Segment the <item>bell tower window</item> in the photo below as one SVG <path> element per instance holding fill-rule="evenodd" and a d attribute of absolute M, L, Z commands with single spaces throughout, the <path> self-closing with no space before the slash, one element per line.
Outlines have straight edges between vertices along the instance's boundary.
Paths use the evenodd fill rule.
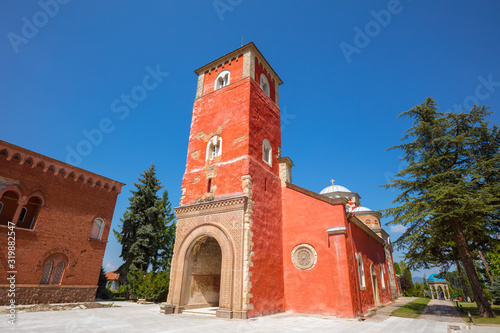
<path fill-rule="evenodd" d="M 213 90 L 217 90 L 226 87 L 230 82 L 230 72 L 229 70 L 225 70 L 221 72 L 220 72 L 216 78 L 215 83 L 215 89 Z"/>
<path fill-rule="evenodd" d="M 261 88 L 268 97 L 270 97 L 270 88 L 269 83 L 266 76 L 262 73 L 260 76 L 260 86 Z"/>
<path fill-rule="evenodd" d="M 222 155 L 222 139 L 220 136 L 216 135 L 209 140 L 207 147 L 207 155 L 206 161 L 211 160 Z"/>
<path fill-rule="evenodd" d="M 272 166 L 272 149 L 270 144 L 268 140 L 266 139 L 264 139 L 263 144 L 263 161 L 270 166 Z"/>

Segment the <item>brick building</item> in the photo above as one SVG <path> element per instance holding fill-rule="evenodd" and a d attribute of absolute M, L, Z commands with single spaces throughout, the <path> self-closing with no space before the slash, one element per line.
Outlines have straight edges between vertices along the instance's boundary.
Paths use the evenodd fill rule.
<path fill-rule="evenodd" d="M 86 301 L 94 301 L 101 266 L 117 197 L 124 184 L 115 181 L 0 140 L 0 243 L 0 305 L 7 305 L 13 298 L 16 304 L 25 304 Z M 15 276 L 15 295 L 9 292 L 11 287 L 6 278 Z M 10 252 L 15 238 L 15 251 Z"/>
<path fill-rule="evenodd" d="M 252 42 L 196 70 L 198 81 L 193 110 L 185 174 L 183 178 L 180 207 L 176 208 L 177 226 L 169 294 L 165 308 L 178 313 L 190 309 L 204 307 L 217 307 L 216 316 L 230 318 L 245 318 L 285 311 L 336 315 L 342 317 L 355 317 L 365 315 L 370 308 L 389 302 L 398 296 L 391 253 L 388 247 L 388 235 L 380 226 L 380 214 L 359 205 L 359 195 L 333 183 L 319 194 L 292 184 L 292 159 L 281 156 L 281 142 L 279 96 L 279 87 L 282 81 Z"/>

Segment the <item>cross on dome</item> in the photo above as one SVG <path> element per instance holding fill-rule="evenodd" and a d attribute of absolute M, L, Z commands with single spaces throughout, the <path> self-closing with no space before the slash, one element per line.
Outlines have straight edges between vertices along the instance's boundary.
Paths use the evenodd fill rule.
<path fill-rule="evenodd" d="M 334 186 L 335 179 L 334 181 L 333 179 L 331 180 L 332 186 Z"/>

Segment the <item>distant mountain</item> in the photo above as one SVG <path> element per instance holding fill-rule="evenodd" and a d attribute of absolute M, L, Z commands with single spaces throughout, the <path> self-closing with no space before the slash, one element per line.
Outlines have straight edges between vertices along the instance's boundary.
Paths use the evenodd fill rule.
<path fill-rule="evenodd" d="M 412 279 L 413 283 L 423 283 L 423 277 L 416 276 L 412 276 Z"/>

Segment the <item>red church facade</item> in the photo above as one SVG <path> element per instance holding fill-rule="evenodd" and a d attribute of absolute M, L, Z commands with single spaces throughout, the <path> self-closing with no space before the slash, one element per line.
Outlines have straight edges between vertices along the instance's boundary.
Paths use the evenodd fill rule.
<path fill-rule="evenodd" d="M 94 301 L 101 266 L 117 197 L 123 184 L 0 140 L 0 243 L 0 281 L 0 304 L 7 305 L 14 299 L 16 305 L 23 304 Z M 14 279 L 6 280 L 13 275 Z"/>
<path fill-rule="evenodd" d="M 183 180 L 180 206 L 176 208 L 177 230 L 167 307 L 176 313 L 207 306 L 217 307 L 216 316 L 230 318 L 246 318 L 286 311 L 335 315 L 341 317 L 355 317 L 365 315 L 369 309 L 392 301 L 397 295 L 391 253 L 388 247 L 388 236 L 380 227 L 380 214 L 359 206 L 359 196 L 342 187 L 332 185 L 319 194 L 292 184 L 291 171 L 293 164 L 289 158 L 281 156 L 281 139 L 279 97 L 279 85 L 283 83 L 254 44 L 250 43 L 196 70 L 198 85 L 193 110 L 186 167 Z"/>

